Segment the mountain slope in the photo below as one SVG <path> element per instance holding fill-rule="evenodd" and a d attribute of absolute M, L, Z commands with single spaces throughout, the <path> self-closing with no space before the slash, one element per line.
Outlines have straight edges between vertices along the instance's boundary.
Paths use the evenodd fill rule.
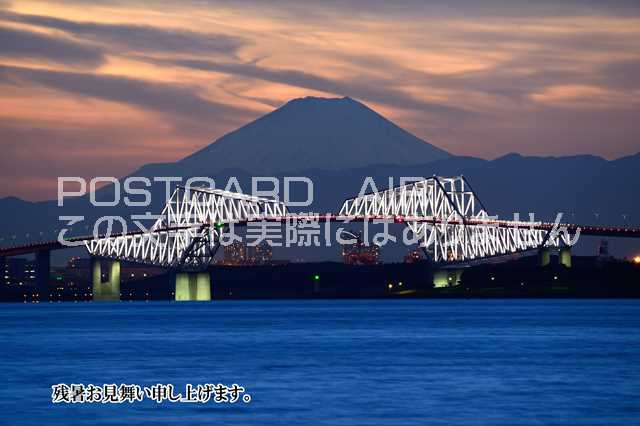
<path fill-rule="evenodd" d="M 211 174 L 229 168 L 239 168 L 255 173 L 293 172 L 301 170 L 316 169 L 335 170 L 379 164 L 422 164 L 449 157 L 447 152 L 427 143 L 396 125 L 361 103 L 350 98 L 321 98 L 308 97 L 293 100 L 272 112 L 226 135 L 199 151 L 173 164 L 173 168 L 185 173 Z M 165 168 L 168 164 L 163 167 L 152 167 L 154 173 Z"/>

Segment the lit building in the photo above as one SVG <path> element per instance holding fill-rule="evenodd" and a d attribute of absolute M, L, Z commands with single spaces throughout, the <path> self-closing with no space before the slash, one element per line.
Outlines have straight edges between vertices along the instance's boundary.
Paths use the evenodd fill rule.
<path fill-rule="evenodd" d="M 270 264 L 272 260 L 272 247 L 267 241 L 263 241 L 255 246 L 251 246 L 247 247 L 247 252 L 248 262 L 251 264 Z"/>
<path fill-rule="evenodd" d="M 229 245 L 224 247 L 224 252 L 222 264 L 229 265 L 257 265 L 272 264 L 272 248 L 267 241 L 263 241 L 255 246 L 248 246 L 244 243 L 236 241 Z"/>
<path fill-rule="evenodd" d="M 223 263 L 229 265 L 240 265 L 245 264 L 247 257 L 247 248 L 245 244 L 238 241 L 236 241 L 224 247 Z"/>
<path fill-rule="evenodd" d="M 76 256 L 75 257 L 71 257 L 67 263 L 67 268 L 70 270 L 89 270 L 91 266 L 91 259 L 87 257 L 88 258 L 83 258 Z"/>
<path fill-rule="evenodd" d="M 405 257 L 404 259 L 404 263 L 416 263 L 421 261 L 425 259 L 424 258 L 419 250 L 411 250 Z"/>
<path fill-rule="evenodd" d="M 343 262 L 346 264 L 355 265 L 372 265 L 378 263 L 380 252 L 380 247 L 374 244 L 370 245 L 365 245 L 363 241 L 361 233 L 352 232 L 347 230 L 346 234 L 352 237 L 351 240 L 355 239 L 355 242 L 350 244 L 343 244 L 342 251 Z"/>
<path fill-rule="evenodd" d="M 4 285 L 15 285 L 19 286 L 26 285 L 30 286 L 35 284 L 36 276 L 36 269 L 35 262 L 19 257 L 9 257 L 5 258 L 0 258 L 2 261 L 0 267 L 2 271 L 2 281 Z"/>

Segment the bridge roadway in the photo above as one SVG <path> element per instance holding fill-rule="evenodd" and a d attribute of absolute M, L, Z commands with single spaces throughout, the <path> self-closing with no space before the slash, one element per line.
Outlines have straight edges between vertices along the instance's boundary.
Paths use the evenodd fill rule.
<path fill-rule="evenodd" d="M 262 221 L 286 223 L 292 221 L 343 222 L 386 221 L 401 224 L 408 222 L 420 222 L 434 224 L 448 223 L 454 225 L 459 224 L 472 225 L 491 225 L 503 228 L 528 228 L 540 230 L 566 229 L 571 235 L 579 231 L 581 236 L 619 237 L 640 238 L 640 228 L 630 227 L 582 225 L 565 223 L 537 222 L 516 221 L 489 219 L 444 220 L 436 217 L 386 216 L 342 216 L 329 213 L 327 214 L 289 214 L 285 216 L 264 218 L 258 217 L 243 221 L 234 222 L 234 226 L 245 226 L 250 222 L 258 222 Z M 52 241 L 39 242 L 16 246 L 0 248 L 0 257 L 15 256 L 39 252 L 73 248 L 57 240 Z M 154 233 L 216 225 L 211 223 L 205 223 L 194 225 L 162 228 L 146 231 L 140 230 L 123 233 L 115 233 L 109 236 L 114 237 L 128 235 L 139 235 L 147 232 Z M 64 240 L 71 243 L 83 242 L 95 239 L 94 235 L 71 237 Z M 103 238 L 107 235 L 99 235 L 98 238 Z"/>

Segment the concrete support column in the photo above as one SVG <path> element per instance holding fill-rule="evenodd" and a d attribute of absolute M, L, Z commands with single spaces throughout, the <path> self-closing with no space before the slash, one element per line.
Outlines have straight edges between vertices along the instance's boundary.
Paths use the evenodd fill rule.
<path fill-rule="evenodd" d="M 121 271 L 120 262 L 117 260 L 107 260 L 109 276 L 106 281 L 102 281 L 101 260 L 97 258 L 92 258 L 91 267 L 92 271 L 93 293 L 93 301 L 120 301 L 120 279 Z"/>
<path fill-rule="evenodd" d="M 548 248 L 543 248 L 539 250 L 540 266 L 542 267 L 546 266 L 550 264 L 550 249 Z"/>
<path fill-rule="evenodd" d="M 441 269 L 433 272 L 433 283 L 435 288 L 448 287 L 455 286 L 459 284 L 463 273 L 463 269 Z"/>
<path fill-rule="evenodd" d="M 92 281 L 94 298 L 97 291 L 96 290 L 96 285 L 101 283 L 102 282 L 101 273 L 101 264 L 100 259 L 92 257 L 91 260 L 91 265 Z"/>
<path fill-rule="evenodd" d="M 433 284 L 435 288 L 439 288 L 448 286 L 448 275 L 446 270 L 438 270 L 433 272 Z"/>
<path fill-rule="evenodd" d="M 46 294 L 47 296 L 49 292 L 50 264 L 50 250 L 43 250 L 41 251 L 37 251 L 35 255 L 36 259 L 36 284 L 39 293 L 43 295 L 43 301 Z"/>
<path fill-rule="evenodd" d="M 196 296 L 196 300 L 201 301 L 211 301 L 211 283 L 210 276 L 209 272 L 199 272 L 196 277 L 197 285 Z"/>
<path fill-rule="evenodd" d="M 211 301 L 211 289 L 210 276 L 208 272 L 200 272 L 196 273 L 192 272 L 178 272 L 175 276 L 175 301 Z"/>
<path fill-rule="evenodd" d="M 109 279 L 107 285 L 108 285 L 106 293 L 109 295 L 110 300 L 120 300 L 120 293 L 121 271 L 121 266 L 120 261 L 114 260 L 109 262 Z"/>
<path fill-rule="evenodd" d="M 559 255 L 559 264 L 564 266 L 571 269 L 572 265 L 571 248 L 569 247 L 564 247 L 560 250 Z"/>
<path fill-rule="evenodd" d="M 186 301 L 190 300 L 189 273 L 179 272 L 175 274 L 175 301 Z"/>

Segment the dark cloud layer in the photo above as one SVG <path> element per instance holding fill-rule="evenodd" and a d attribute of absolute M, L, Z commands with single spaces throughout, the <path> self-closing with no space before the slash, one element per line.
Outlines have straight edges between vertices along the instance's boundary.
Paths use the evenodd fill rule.
<path fill-rule="evenodd" d="M 0 56 L 7 58 L 30 59 L 43 60 L 73 66 L 96 67 L 104 62 L 103 52 L 101 48 L 72 40 L 47 35 L 36 32 L 4 27 L 0 26 Z"/>
<path fill-rule="evenodd" d="M 241 2 L 234 0 L 183 0 L 182 4 L 203 8 L 210 7 L 232 7 L 250 12 L 257 9 L 283 19 L 289 19 L 293 16 L 307 20 L 321 20 L 338 16 L 355 18 L 376 15 L 382 15 L 390 17 L 410 17 L 421 16 L 427 13 L 437 17 L 459 16 L 463 14 L 472 17 L 520 17 L 524 15 L 531 17 L 563 16 L 581 14 L 607 14 L 613 16 L 623 16 L 640 15 L 640 3 L 636 0 L 535 0 L 411 0 L 327 0 L 317 1 L 312 5 L 308 2 L 296 0 L 245 0 Z M 175 6 L 175 0 L 131 0 L 127 3 L 150 7 Z M 67 4 L 83 4 L 87 0 L 63 0 Z M 119 0 L 108 0 L 109 3 L 118 4 Z"/>
<path fill-rule="evenodd" d="M 443 104 L 428 102 L 417 99 L 396 89 L 392 81 L 376 79 L 362 75 L 349 80 L 340 80 L 328 78 L 302 71 L 287 69 L 273 69 L 261 66 L 255 63 L 225 63 L 203 60 L 160 60 L 148 59 L 152 62 L 214 72 L 272 82 L 344 96 L 348 96 L 371 102 L 407 109 L 414 109 L 439 115 L 448 115 L 460 118 L 470 115 L 472 113 L 464 109 Z"/>
<path fill-rule="evenodd" d="M 603 67 L 601 71 L 601 75 L 606 76 L 607 83 L 613 86 L 627 90 L 640 90 L 640 59 L 629 60 L 613 62 Z"/>
<path fill-rule="evenodd" d="M 26 86 L 35 84 L 76 95 L 94 98 L 137 106 L 148 110 L 160 112 L 170 116 L 196 120 L 201 119 L 222 119 L 228 116 L 246 115 L 245 110 L 228 105 L 216 103 L 197 94 L 199 88 L 186 86 L 180 86 L 118 76 L 33 69 L 0 65 L 0 82 Z"/>
<path fill-rule="evenodd" d="M 592 153 L 613 158 L 637 151 L 640 98 L 640 2 L 636 0 L 530 0 L 328 0 L 320 2 L 249 0 L 241 2 L 220 0 L 108 0 L 97 3 L 83 0 L 49 0 L 47 5 L 0 1 L 0 96 L 4 107 L 0 116 L 1 163 L 0 195 L 12 193 L 8 182 L 23 169 L 44 188 L 47 177 L 55 190 L 55 174 L 72 168 L 82 174 L 109 173 L 108 161 L 118 162 L 113 173 L 126 173 L 145 163 L 179 158 L 293 98 L 303 96 L 349 96 L 364 102 L 407 129 L 452 153 L 492 158 L 513 151 L 529 154 L 552 155 Z M 43 189 L 28 191 L 33 184 L 25 179 L 18 195 L 45 197 Z M 60 151 L 73 151 L 58 161 Z"/>
<path fill-rule="evenodd" d="M 29 24 L 63 31 L 72 34 L 76 37 L 118 48 L 125 51 L 156 53 L 165 52 L 193 54 L 193 53 L 234 55 L 246 42 L 244 38 L 212 33 L 199 33 L 183 30 L 178 30 L 140 25 L 112 24 L 104 24 L 88 22 L 77 22 L 69 20 L 45 16 L 0 12 L 0 19 L 8 21 Z"/>

